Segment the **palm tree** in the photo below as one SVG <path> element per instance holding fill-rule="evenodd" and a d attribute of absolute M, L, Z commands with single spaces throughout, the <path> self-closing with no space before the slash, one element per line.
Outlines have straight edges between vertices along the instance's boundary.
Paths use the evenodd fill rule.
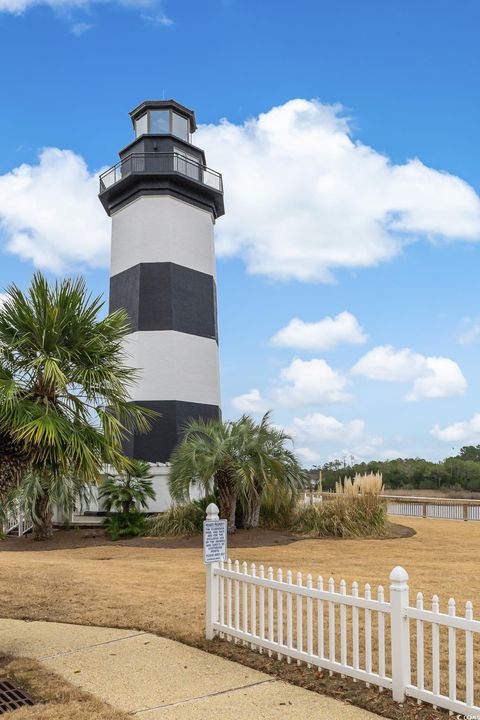
<path fill-rule="evenodd" d="M 124 473 L 117 476 L 109 476 L 104 480 L 99 489 L 99 498 L 103 500 L 103 506 L 108 513 L 113 509 L 126 515 L 134 511 L 138 505 L 145 510 L 148 506 L 148 499 L 155 499 L 155 493 L 151 480 L 152 476 L 150 464 L 141 460 L 132 460 L 130 468 Z"/>
<path fill-rule="evenodd" d="M 85 483 L 83 479 L 69 473 L 63 475 L 41 476 L 28 469 L 26 473 L 22 478 L 16 492 L 10 496 L 12 501 L 17 501 L 22 509 L 26 511 L 34 520 L 36 536 L 41 534 L 39 525 L 43 522 L 41 512 L 45 514 L 48 522 L 54 507 L 60 510 L 66 518 L 70 517 L 78 504 L 87 504 L 94 498 L 93 485 Z"/>
<path fill-rule="evenodd" d="M 39 539 L 50 537 L 53 496 L 58 495 L 58 485 L 74 476 L 76 483 L 92 484 L 98 481 L 102 464 L 107 463 L 119 469 L 129 467 L 129 461 L 122 455 L 122 442 L 133 430 L 146 431 L 153 413 L 130 402 L 128 388 L 136 380 L 136 371 L 125 364 L 122 341 L 129 330 L 128 316 L 123 310 L 114 312 L 102 319 L 97 319 L 103 305 L 101 298 L 88 295 L 84 279 L 65 279 L 50 286 L 42 274 L 36 273 L 27 294 L 14 285 L 8 288 L 7 299 L 0 311 L 0 490 L 4 495 L 28 469 L 34 479 L 35 499 L 33 510 L 35 537 Z"/>
<path fill-rule="evenodd" d="M 239 431 L 236 423 L 213 419 L 205 420 L 200 418 L 191 420 L 185 429 L 183 440 L 175 449 L 170 457 L 171 469 L 168 482 L 171 495 L 174 500 L 184 502 L 189 500 L 191 487 L 198 487 L 206 494 L 211 494 L 214 489 L 218 492 L 220 518 L 228 520 L 228 532 L 235 532 L 235 512 L 237 489 L 237 475 L 240 462 L 239 453 Z"/>
<path fill-rule="evenodd" d="M 245 458 L 237 487 L 244 512 L 244 528 L 259 528 L 261 502 L 267 497 L 271 503 L 280 498 L 285 502 L 289 500 L 293 502 L 298 491 L 305 484 L 305 474 L 293 452 L 285 445 L 292 440 L 283 430 L 273 427 L 270 422 L 270 414 L 268 411 L 257 425 L 249 416 L 242 416 L 238 422 L 243 434 L 243 453 Z"/>
<path fill-rule="evenodd" d="M 248 526 L 258 527 L 260 504 L 265 492 L 285 492 L 285 488 L 292 490 L 301 485 L 302 471 L 292 452 L 283 447 L 289 437 L 269 425 L 269 413 L 258 426 L 249 416 L 243 416 L 237 421 L 223 422 L 219 420 L 192 420 L 186 428 L 183 441 L 177 446 L 171 457 L 171 470 L 169 480 L 170 493 L 175 500 L 182 502 L 188 501 L 191 487 L 197 486 L 206 494 L 216 491 L 219 499 L 220 517 L 228 520 L 228 532 L 235 532 L 235 513 L 237 496 L 241 501 L 246 511 Z"/>
<path fill-rule="evenodd" d="M 0 512 L 14 489 L 18 486 L 28 467 L 28 456 L 23 446 L 23 444 L 15 440 L 9 431 L 0 429 Z"/>

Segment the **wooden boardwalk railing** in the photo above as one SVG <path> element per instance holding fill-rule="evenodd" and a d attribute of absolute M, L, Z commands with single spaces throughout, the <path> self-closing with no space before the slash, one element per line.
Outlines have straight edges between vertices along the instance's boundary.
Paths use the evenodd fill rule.
<path fill-rule="evenodd" d="M 385 493 L 380 496 L 387 501 L 389 515 L 394 515 L 424 518 L 431 518 L 468 521 L 480 521 L 480 499 L 475 500 L 451 498 L 390 495 Z M 305 492 L 300 499 L 301 504 L 316 504 L 334 498 L 336 493 L 329 493 Z"/>

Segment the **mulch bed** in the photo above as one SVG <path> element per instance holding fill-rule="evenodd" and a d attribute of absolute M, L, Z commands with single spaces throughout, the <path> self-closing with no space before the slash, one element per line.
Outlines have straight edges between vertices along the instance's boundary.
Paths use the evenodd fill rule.
<path fill-rule="evenodd" d="M 198 534 L 190 537 L 170 538 L 164 538 L 142 537 L 113 541 L 109 537 L 103 528 L 73 528 L 69 529 L 56 529 L 52 538 L 46 541 L 36 542 L 29 534 L 21 538 L 14 536 L 8 536 L 4 541 L 0 542 L 0 551 L 16 552 L 73 549 L 111 545 L 138 547 L 175 549 L 180 548 L 202 548 L 202 535 Z M 266 547 L 280 545 L 285 545 L 307 538 L 291 533 L 261 528 L 257 530 L 239 530 L 228 538 L 229 547 L 233 548 Z M 360 542 L 366 539 L 399 539 L 414 536 L 416 531 L 406 526 L 395 523 L 388 523 L 388 533 L 383 536 L 364 538 L 351 538 Z M 338 542 L 342 542 L 342 538 L 337 538 Z"/>

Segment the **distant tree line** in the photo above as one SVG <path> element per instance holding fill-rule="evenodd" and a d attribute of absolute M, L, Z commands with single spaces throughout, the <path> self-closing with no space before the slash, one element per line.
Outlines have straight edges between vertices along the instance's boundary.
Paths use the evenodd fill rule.
<path fill-rule="evenodd" d="M 322 466 L 316 466 L 308 470 L 310 485 L 313 489 L 319 489 L 320 471 L 322 476 L 322 487 L 324 491 L 334 490 L 336 481 L 347 476 L 358 474 L 382 472 L 385 489 L 438 490 L 466 490 L 480 493 L 480 445 L 462 447 L 457 455 L 449 457 L 439 462 L 433 462 L 420 458 L 401 458 L 390 460 L 355 463 L 346 459 L 336 460 L 326 463 Z"/>

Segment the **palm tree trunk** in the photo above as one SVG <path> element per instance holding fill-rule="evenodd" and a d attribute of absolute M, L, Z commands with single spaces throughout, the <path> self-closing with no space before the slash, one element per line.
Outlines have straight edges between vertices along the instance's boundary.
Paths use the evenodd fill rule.
<path fill-rule="evenodd" d="M 33 539 L 37 541 L 43 541 L 53 537 L 52 511 L 47 490 L 44 493 L 36 497 L 34 510 L 32 519 L 33 527 Z"/>
<path fill-rule="evenodd" d="M 227 527 L 228 533 L 233 533 L 236 531 L 235 520 L 236 496 L 236 485 L 234 479 L 227 473 L 217 473 L 215 477 L 219 499 L 219 515 L 220 519 L 227 519 Z"/>
<path fill-rule="evenodd" d="M 258 481 L 254 481 L 254 489 L 248 499 L 247 506 L 245 512 L 245 517 L 244 524 L 245 528 L 250 529 L 259 528 L 260 511 L 262 496 L 262 486 Z"/>
<path fill-rule="evenodd" d="M 244 525 L 245 529 L 251 529 L 255 527 L 255 513 L 257 504 L 259 504 L 256 496 L 252 496 L 248 498 L 248 500 L 244 512 Z"/>
<path fill-rule="evenodd" d="M 27 470 L 28 466 L 27 458 L 19 445 L 6 433 L 0 430 L 0 502 L 5 501 L 10 492 L 17 487 Z"/>

